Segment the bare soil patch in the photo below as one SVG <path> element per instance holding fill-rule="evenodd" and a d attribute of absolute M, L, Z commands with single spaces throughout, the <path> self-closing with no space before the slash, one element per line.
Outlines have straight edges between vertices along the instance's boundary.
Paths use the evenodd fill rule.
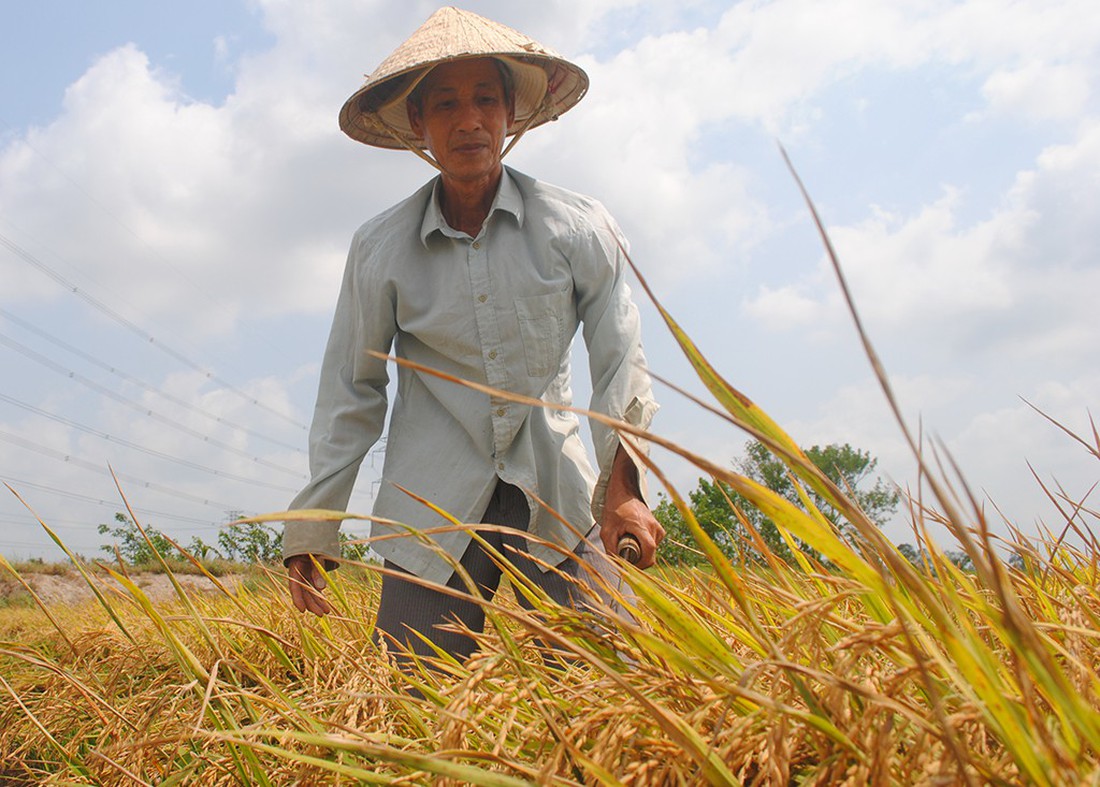
<path fill-rule="evenodd" d="M 76 605 L 95 598 L 86 580 L 76 572 L 62 574 L 43 573 L 39 574 L 32 573 L 22 576 L 34 591 L 47 605 Z M 159 573 L 144 573 L 132 575 L 133 582 L 156 603 L 175 599 L 175 591 L 167 575 Z M 217 593 L 221 592 L 205 575 L 175 574 L 175 580 L 190 593 L 210 592 Z M 0 578 L 0 600 L 26 595 L 25 588 L 11 577 Z M 241 583 L 241 577 L 236 575 L 219 576 L 220 582 L 231 591 Z M 93 581 L 100 582 L 103 589 L 113 587 L 126 592 L 109 577 L 96 577 Z"/>

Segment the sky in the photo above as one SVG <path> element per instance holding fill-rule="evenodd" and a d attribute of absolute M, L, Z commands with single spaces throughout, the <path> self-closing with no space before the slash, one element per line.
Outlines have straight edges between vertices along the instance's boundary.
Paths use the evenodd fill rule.
<path fill-rule="evenodd" d="M 525 136 L 505 161 L 521 171 L 602 200 L 628 235 L 634 262 L 664 304 L 722 374 L 805 446 L 848 443 L 878 458 L 876 472 L 914 493 L 920 488 L 913 456 L 873 374 L 812 221 L 779 152 L 785 148 L 823 217 L 864 324 L 889 376 L 907 426 L 954 464 L 999 533 L 1007 521 L 1030 535 L 1065 523 L 1043 486 L 1096 511 L 1097 460 L 1052 421 L 1093 442 L 1090 411 L 1100 399 L 1100 100 L 1100 16 L 1086 0 L 655 2 L 624 0 L 471 0 L 463 7 L 511 26 L 579 63 L 591 77 L 590 92 L 573 111 Z M 435 173 L 411 153 L 367 148 L 340 133 L 336 113 L 369 72 L 439 6 L 371 0 L 139 2 L 41 2 L 0 4 L 0 438 L 0 510 L 0 553 L 11 559 L 61 555 L 42 522 L 73 552 L 102 557 L 98 526 L 130 506 L 139 520 L 183 541 L 213 542 L 230 513 L 282 511 L 307 479 L 307 438 L 322 353 L 351 234 L 361 223 L 411 193 Z M 656 432 L 723 465 L 742 455 L 746 435 L 660 383 Z M 635 286 L 652 371 L 699 395 L 703 390 L 641 289 Z M 383 447 L 369 453 L 349 509 L 367 514 L 379 480 Z M 695 487 L 699 471 L 659 450 L 653 455 L 683 494 Z M 904 515 L 886 525 L 892 540 L 913 542 Z"/>

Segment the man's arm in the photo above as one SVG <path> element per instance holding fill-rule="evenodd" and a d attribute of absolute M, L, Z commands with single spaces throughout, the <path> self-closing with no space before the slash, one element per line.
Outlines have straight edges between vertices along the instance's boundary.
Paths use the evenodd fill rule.
<path fill-rule="evenodd" d="M 319 508 L 345 511 L 362 460 L 382 432 L 387 409 L 386 387 L 389 380 L 385 362 L 365 351 L 389 352 L 397 328 L 388 289 L 370 278 L 371 271 L 360 268 L 362 238 L 358 234 L 353 241 L 321 369 L 317 404 L 310 432 L 310 481 L 289 506 L 290 510 Z M 316 561 L 331 571 L 340 555 L 339 522 L 289 521 L 284 525 L 283 547 L 291 597 L 296 609 L 324 616 L 332 608 L 320 593 L 327 585 Z"/>
<path fill-rule="evenodd" d="M 655 563 L 657 546 L 665 536 L 665 531 L 642 498 L 637 467 L 620 443 L 614 460 L 607 488 L 600 531 L 601 539 L 608 554 L 617 554 L 619 542 L 626 534 L 634 535 L 641 547 L 641 556 L 637 563 L 639 568 L 647 568 Z"/>
<path fill-rule="evenodd" d="M 592 386 L 591 409 L 646 430 L 657 410 L 642 348 L 639 316 L 625 279 L 627 264 L 621 243 L 625 243 L 611 217 L 598 205 L 594 207 L 592 231 L 579 234 L 571 259 L 579 317 L 584 325 L 583 334 L 588 352 Z M 593 420 L 591 426 L 599 473 L 592 506 L 595 519 L 601 526 L 601 539 L 610 555 L 618 553 L 618 542 L 627 532 L 637 538 L 643 552 L 638 565 L 645 567 L 654 563 L 656 546 L 665 534 L 646 504 L 644 478 L 633 456 L 623 445 L 614 429 Z M 646 445 L 639 440 L 637 450 L 646 451 Z"/>

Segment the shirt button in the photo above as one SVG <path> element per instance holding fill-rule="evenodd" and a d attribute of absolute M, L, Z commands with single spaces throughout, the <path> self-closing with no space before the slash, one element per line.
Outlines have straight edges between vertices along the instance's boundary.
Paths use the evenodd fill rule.
<path fill-rule="evenodd" d="M 486 299 L 488 298 L 487 294 L 480 294 L 478 297 L 479 302 L 485 303 L 484 302 L 488 300 Z"/>
<path fill-rule="evenodd" d="M 506 412 L 505 408 L 501 407 L 496 410 L 496 415 L 500 417 L 504 416 Z"/>
<path fill-rule="evenodd" d="M 505 466 L 503 462 L 497 464 L 498 471 L 499 470 L 504 470 Z"/>
<path fill-rule="evenodd" d="M 473 249 L 475 250 L 479 250 L 481 245 L 480 242 L 475 241 L 472 245 Z"/>
<path fill-rule="evenodd" d="M 489 359 L 492 360 L 496 358 L 497 356 L 497 351 L 493 350 L 491 350 L 488 354 Z"/>

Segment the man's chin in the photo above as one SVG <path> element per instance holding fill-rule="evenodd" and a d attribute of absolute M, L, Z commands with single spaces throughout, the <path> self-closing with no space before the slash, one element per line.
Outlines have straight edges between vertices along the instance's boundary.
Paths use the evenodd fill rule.
<path fill-rule="evenodd" d="M 444 173 L 452 180 L 471 183 L 495 178 L 501 170 L 501 165 L 499 160 L 487 163 L 479 162 L 457 162 L 453 161 L 440 162 Z"/>

